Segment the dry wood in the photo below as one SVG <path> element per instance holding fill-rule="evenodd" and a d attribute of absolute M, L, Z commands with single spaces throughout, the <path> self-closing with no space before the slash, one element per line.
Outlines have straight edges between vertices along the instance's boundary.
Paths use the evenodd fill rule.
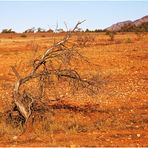
<path fill-rule="evenodd" d="M 34 97 L 25 91 L 22 94 L 20 91 L 20 87 L 23 87 L 23 83 L 24 84 L 28 81 L 39 78 L 40 84 L 40 94 L 37 98 L 42 98 L 44 94 L 45 88 L 44 90 L 45 85 L 45 82 L 46 78 L 50 79 L 50 76 L 54 75 L 59 78 L 62 78 L 71 79 L 75 82 L 81 83 L 82 87 L 86 87 L 93 90 L 90 86 L 94 85 L 94 82 L 84 79 L 81 78 L 79 74 L 76 70 L 70 68 L 66 68 L 62 69 L 61 67 L 57 68 L 56 69 L 52 63 L 54 61 L 58 61 L 58 63 L 63 63 L 61 64 L 66 65 L 71 59 L 74 55 L 78 56 L 86 61 L 88 61 L 76 50 L 75 50 L 74 46 L 70 47 L 66 45 L 72 34 L 78 27 L 80 24 L 84 22 L 85 21 L 79 22 L 75 25 L 75 26 L 71 31 L 67 31 L 67 33 L 63 39 L 58 42 L 53 44 L 50 48 L 45 51 L 41 58 L 33 60 L 32 70 L 27 76 L 23 77 L 20 76 L 20 75 L 14 66 L 11 67 L 17 79 L 15 83 L 14 92 L 14 102 L 17 108 L 20 113 L 25 119 L 26 122 L 30 116 L 31 116 L 32 112 L 31 108 L 35 99 Z"/>

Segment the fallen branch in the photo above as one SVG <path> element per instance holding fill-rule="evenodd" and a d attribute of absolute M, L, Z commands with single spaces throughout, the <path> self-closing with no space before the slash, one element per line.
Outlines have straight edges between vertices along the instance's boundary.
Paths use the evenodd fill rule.
<path fill-rule="evenodd" d="M 30 94 L 26 91 L 21 92 L 20 89 L 22 87 L 28 82 L 34 79 L 38 79 L 39 77 L 39 86 L 40 84 L 39 90 L 40 92 L 38 98 L 39 100 L 44 96 L 46 79 L 50 80 L 53 75 L 57 77 L 58 79 L 61 78 L 66 78 L 66 80 L 73 80 L 73 83 L 78 83 L 79 85 L 80 83 L 83 88 L 87 88 L 93 91 L 93 87 L 89 87 L 94 85 L 94 82 L 86 79 L 83 79 L 76 70 L 69 68 L 62 68 L 67 66 L 65 66 L 65 65 L 70 63 L 71 59 L 75 58 L 78 59 L 78 58 L 83 59 L 83 57 L 86 62 L 87 60 L 73 47 L 75 46 L 69 47 L 67 44 L 73 32 L 77 29 L 79 25 L 83 23 L 85 21 L 79 22 L 78 22 L 72 30 L 67 32 L 67 33 L 63 39 L 58 42 L 53 44 L 49 49 L 47 49 L 39 59 L 34 59 L 32 67 L 32 71 L 26 76 L 22 78 L 14 66 L 11 67 L 13 72 L 15 75 L 17 79 L 15 83 L 14 92 L 14 101 L 15 107 L 24 118 L 26 123 L 32 113 L 32 109 L 33 104 L 36 99 L 32 94 Z M 56 68 L 55 63 L 58 63 L 58 68 Z"/>

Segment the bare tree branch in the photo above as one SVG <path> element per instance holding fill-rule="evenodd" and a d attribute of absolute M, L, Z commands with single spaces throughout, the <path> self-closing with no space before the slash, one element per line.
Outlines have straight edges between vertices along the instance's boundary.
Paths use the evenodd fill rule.
<path fill-rule="evenodd" d="M 72 30 L 68 31 L 67 32 L 64 38 L 56 43 L 53 44 L 50 48 L 46 50 L 40 58 L 33 61 L 32 71 L 26 76 L 25 77 L 21 77 L 14 66 L 11 67 L 17 79 L 14 90 L 14 102 L 19 111 L 25 119 L 27 121 L 31 114 L 31 107 L 33 104 L 35 98 L 27 92 L 26 91 L 22 94 L 20 90 L 20 86 L 21 88 L 25 83 L 34 79 L 39 78 L 39 90 L 40 92 L 38 98 L 42 98 L 44 94 L 45 90 L 46 79 L 50 79 L 51 76 L 55 76 L 59 78 L 66 78 L 66 80 L 73 80 L 73 83 L 81 83 L 84 88 L 92 89 L 93 90 L 90 86 L 94 85 L 94 82 L 90 81 L 91 80 L 82 79 L 78 72 L 74 69 L 70 68 L 65 68 L 67 63 L 68 65 L 71 60 L 71 59 L 76 58 L 84 59 L 84 62 L 88 60 L 83 56 L 76 50 L 75 49 L 73 44 L 70 48 L 67 44 L 67 43 L 70 38 L 75 30 L 79 28 L 77 27 L 85 21 L 85 20 L 81 22 L 78 22 Z"/>

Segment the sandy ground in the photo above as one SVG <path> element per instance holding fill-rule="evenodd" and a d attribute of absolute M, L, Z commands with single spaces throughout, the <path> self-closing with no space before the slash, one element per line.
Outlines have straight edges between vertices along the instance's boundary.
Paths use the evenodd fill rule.
<path fill-rule="evenodd" d="M 95 96 L 88 96 L 84 93 L 74 95 L 64 92 L 66 96 L 65 100 L 65 104 L 72 105 L 79 107 L 89 104 L 87 112 L 72 110 L 67 109 L 69 108 L 60 108 L 56 110 L 52 116 L 52 121 L 46 124 L 46 128 L 38 122 L 32 127 L 32 131 L 19 137 L 17 132 L 6 126 L 0 125 L 0 146 L 69 146 L 73 147 L 78 146 L 142 146 L 148 146 L 148 79 L 147 75 L 148 71 L 148 35 L 144 35 L 139 41 L 134 33 L 116 34 L 114 42 L 108 41 L 109 37 L 102 33 L 91 33 L 90 36 L 92 36 L 96 39 L 84 48 L 80 49 L 83 54 L 88 57 L 89 60 L 96 65 L 92 66 L 84 65 L 80 65 L 80 73 L 85 74 L 97 74 L 98 78 L 101 82 L 99 88 L 99 93 Z M 21 37 L 21 34 L 0 34 L 0 112 L 4 112 L 11 104 L 13 87 L 15 81 L 15 77 L 11 70 L 10 66 L 16 65 L 17 69 L 23 76 L 27 71 L 27 65 L 34 56 L 34 50 L 38 49 L 38 54 L 42 54 L 45 49 L 51 46 L 53 42 L 53 38 L 56 42 L 63 37 L 63 34 L 57 34 L 53 37 L 53 34 L 36 34 L 27 35 L 27 37 Z M 73 40 L 76 39 L 76 35 L 74 35 Z M 91 110 L 92 107 L 96 109 Z"/>

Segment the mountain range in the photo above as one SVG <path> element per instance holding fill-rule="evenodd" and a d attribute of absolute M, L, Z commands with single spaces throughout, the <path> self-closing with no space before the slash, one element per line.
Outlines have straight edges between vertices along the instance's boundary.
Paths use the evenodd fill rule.
<path fill-rule="evenodd" d="M 139 19 L 133 21 L 129 20 L 121 22 L 119 22 L 115 24 L 114 24 L 111 26 L 105 29 L 105 30 L 110 31 L 133 31 L 137 30 L 142 31 L 143 28 L 144 31 L 148 31 L 148 15 L 146 16 L 145 16 Z"/>

